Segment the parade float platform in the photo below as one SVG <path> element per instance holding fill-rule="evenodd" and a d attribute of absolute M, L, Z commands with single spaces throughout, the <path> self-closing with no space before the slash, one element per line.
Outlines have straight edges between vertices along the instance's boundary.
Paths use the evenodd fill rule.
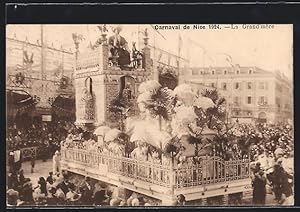
<path fill-rule="evenodd" d="M 61 161 L 62 169 L 66 171 L 95 179 L 117 187 L 120 189 L 131 191 L 154 198 L 160 201 L 162 205 L 171 205 L 177 195 L 182 194 L 186 197 L 186 201 L 200 201 L 201 205 L 206 205 L 210 198 L 218 197 L 224 205 L 229 204 L 231 196 L 239 196 L 239 198 L 248 198 L 252 193 L 249 159 L 230 161 L 225 161 L 218 157 L 212 157 L 196 165 L 179 167 L 172 165 L 164 165 L 152 163 L 124 157 L 117 157 L 112 155 L 80 149 L 66 148 L 61 148 L 62 157 Z"/>

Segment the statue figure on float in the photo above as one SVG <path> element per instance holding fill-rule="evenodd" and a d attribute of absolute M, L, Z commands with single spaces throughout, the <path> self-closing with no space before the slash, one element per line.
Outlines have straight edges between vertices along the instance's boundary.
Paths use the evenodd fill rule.
<path fill-rule="evenodd" d="M 122 32 L 122 27 L 120 26 L 116 26 L 118 27 L 113 28 L 114 35 L 110 37 L 108 41 L 110 52 L 113 58 L 117 58 L 117 61 L 115 61 L 113 60 L 114 65 L 119 65 L 121 68 L 128 67 L 130 64 L 130 51 L 126 39 L 120 35 L 121 30 Z"/>

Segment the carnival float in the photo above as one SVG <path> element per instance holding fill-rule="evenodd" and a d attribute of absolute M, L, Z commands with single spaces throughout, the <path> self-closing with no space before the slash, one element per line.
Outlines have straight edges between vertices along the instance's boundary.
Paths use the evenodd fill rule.
<path fill-rule="evenodd" d="M 242 197 L 251 193 L 251 187 L 249 155 L 245 153 L 235 157 L 228 158 L 219 151 L 218 138 L 230 130 L 224 118 L 225 110 L 223 104 L 225 100 L 214 91 L 206 91 L 197 94 L 188 84 L 181 84 L 172 89 L 162 86 L 157 79 L 153 79 L 149 57 L 148 38 L 145 38 L 145 47 L 141 52 L 142 58 L 138 66 L 118 66 L 115 58 L 103 34 L 100 44 L 86 53 L 78 53 L 76 61 L 75 75 L 76 93 L 76 122 L 78 126 L 86 127 L 94 134 L 94 138 L 90 138 L 84 142 L 68 137 L 61 147 L 62 161 L 62 167 L 66 171 L 90 177 L 117 187 L 121 190 L 127 190 L 156 199 L 160 205 L 172 205 L 178 195 L 184 195 L 187 202 L 193 202 L 198 205 L 206 205 L 214 199 L 219 204 L 227 204 L 233 199 L 240 201 Z M 90 95 L 85 105 L 81 95 L 83 86 Z M 116 91 L 112 97 L 112 90 Z M 111 119 L 113 113 L 115 119 Z"/>

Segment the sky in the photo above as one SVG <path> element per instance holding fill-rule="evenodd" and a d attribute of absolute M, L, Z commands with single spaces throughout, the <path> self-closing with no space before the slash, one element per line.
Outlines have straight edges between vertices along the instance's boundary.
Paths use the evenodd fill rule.
<path fill-rule="evenodd" d="M 143 36 L 141 32 L 147 27 L 149 34 L 149 43 L 174 54 L 178 55 L 179 35 L 182 39 L 182 46 L 180 56 L 190 59 L 190 67 L 201 66 L 229 66 L 225 54 L 231 56 L 233 64 L 238 64 L 242 66 L 256 66 L 269 71 L 279 71 L 292 80 L 293 66 L 293 30 L 292 25 L 274 25 L 274 29 L 242 29 L 242 25 L 238 25 L 239 29 L 225 29 L 223 25 L 220 25 L 222 29 L 208 29 L 208 25 L 205 25 L 206 29 L 187 29 L 183 30 L 183 24 L 180 30 L 172 29 L 155 30 L 156 23 L 151 25 L 122 25 L 123 29 L 121 35 L 126 38 L 129 44 Z M 58 48 L 61 46 L 66 49 L 74 50 L 74 44 L 72 38 L 72 33 L 79 33 L 83 35 L 84 39 L 80 45 L 81 49 L 86 48 L 90 42 L 94 42 L 101 34 L 95 25 L 43 25 L 45 38 L 48 44 Z M 27 36 L 27 40 L 34 43 L 41 38 L 41 29 L 40 25 L 7 25 L 6 32 L 8 37 L 17 37 L 17 39 L 24 40 Z M 138 48 L 141 49 L 142 43 L 138 43 Z M 108 25 L 109 31 L 113 25 Z M 189 24 L 191 28 L 194 26 Z"/>

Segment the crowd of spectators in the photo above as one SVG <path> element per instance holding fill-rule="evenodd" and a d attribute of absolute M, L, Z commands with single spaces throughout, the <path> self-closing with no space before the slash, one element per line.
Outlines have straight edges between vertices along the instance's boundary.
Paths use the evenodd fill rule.
<path fill-rule="evenodd" d="M 21 128 L 17 128 L 15 124 L 8 127 L 7 132 L 7 144 L 8 150 L 14 151 L 15 150 L 24 148 L 29 147 L 34 147 L 41 146 L 46 147 L 53 154 L 59 147 L 61 141 L 65 139 L 67 134 L 70 129 L 74 127 L 71 122 L 63 121 L 56 122 L 35 122 L 26 126 Z"/>
<path fill-rule="evenodd" d="M 219 156 L 226 160 L 249 159 L 254 164 L 253 169 L 253 187 L 264 189 L 255 192 L 263 195 L 266 184 L 269 184 L 272 188 L 277 200 L 282 201 L 281 195 L 284 194 L 288 197 L 292 195 L 291 185 L 286 183 L 294 173 L 292 160 L 293 156 L 293 130 L 291 126 L 287 126 L 238 124 L 228 130 L 219 141 L 213 143 L 211 154 Z M 66 122 L 60 122 L 49 124 L 33 124 L 27 128 L 17 129 L 11 126 L 8 130 L 8 147 L 11 152 L 25 147 L 38 146 L 43 146 L 51 156 L 62 146 L 66 148 L 78 148 L 110 155 L 117 157 L 128 157 L 137 159 L 142 161 L 166 165 L 170 164 L 172 154 L 176 165 L 180 166 L 188 161 L 184 153 L 185 149 L 184 146 L 175 146 L 173 150 L 159 149 L 139 140 L 132 142 L 127 134 L 121 132 L 116 134 L 115 138 L 107 141 L 102 137 L 97 136 L 80 128 L 76 128 L 72 123 Z M 128 200 L 113 197 L 107 190 L 96 184 L 92 185 L 90 179 L 86 178 L 84 182 L 79 185 L 72 182 L 68 175 L 55 172 L 60 170 L 53 170 L 54 174 L 50 173 L 46 181 L 44 176 L 39 178 L 38 187 L 32 189 L 32 183 L 29 178 L 25 178 L 22 170 L 17 169 L 9 174 L 8 193 L 8 204 L 13 205 L 19 204 L 70 205 L 84 204 L 91 205 L 110 205 L 114 206 L 123 205 L 133 206 L 140 205 L 153 205 L 154 203 L 145 202 L 143 198 L 132 195 Z M 261 198 L 256 195 L 255 203 L 260 204 L 264 204 L 265 198 Z M 25 195 L 31 190 L 32 195 Z M 258 163 L 259 168 L 255 167 Z M 281 179 L 279 183 L 277 179 Z"/>
<path fill-rule="evenodd" d="M 153 206 L 158 204 L 158 202 L 139 194 L 132 192 L 129 198 L 121 197 L 116 194 L 116 187 L 111 187 L 105 184 L 95 181 L 88 177 L 83 180 L 74 177 L 65 172 L 63 173 L 56 173 L 50 172 L 47 177 L 41 176 L 35 186 L 31 179 L 25 177 L 22 168 L 18 173 L 10 174 L 8 179 L 7 202 L 8 206 Z M 180 202 L 178 199 L 178 205 Z"/>
<path fill-rule="evenodd" d="M 259 124 L 255 125 L 251 124 L 238 124 L 231 128 L 225 133 L 222 136 L 218 137 L 213 147 L 213 151 L 218 155 L 222 157 L 226 160 L 232 160 L 246 158 L 250 158 L 251 161 L 255 161 L 258 160 L 259 156 L 264 153 L 275 156 L 279 151 L 283 157 L 284 154 L 288 157 L 292 157 L 293 155 L 294 144 L 293 131 L 292 127 L 288 125 L 265 125 Z"/>

